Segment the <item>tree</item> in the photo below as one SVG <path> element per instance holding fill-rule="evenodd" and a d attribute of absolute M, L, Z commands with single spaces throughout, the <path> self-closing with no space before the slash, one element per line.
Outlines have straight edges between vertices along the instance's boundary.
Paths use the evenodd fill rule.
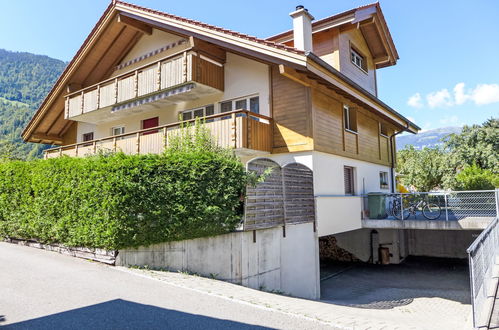
<path fill-rule="evenodd" d="M 467 166 L 472 166 L 476 164 L 478 168 L 491 170 L 494 173 L 499 174 L 499 119 L 495 118 L 490 118 L 481 125 L 464 126 L 461 134 L 451 134 L 444 140 L 446 149 L 452 154 L 460 166 L 459 170 L 463 169 Z"/>
<path fill-rule="evenodd" d="M 418 150 L 411 145 L 398 152 L 397 165 L 397 171 L 401 176 L 401 183 L 407 186 L 411 186 L 420 191 L 430 191 L 436 188 L 442 188 L 444 182 L 447 182 L 454 174 L 454 169 L 448 155 L 441 149 L 437 147 L 433 148 L 425 148 Z"/>
<path fill-rule="evenodd" d="M 496 174 L 489 170 L 480 168 L 475 163 L 471 166 L 467 166 L 460 172 L 456 176 L 456 183 L 454 188 L 457 190 L 490 190 L 499 187 L 499 174 Z"/>

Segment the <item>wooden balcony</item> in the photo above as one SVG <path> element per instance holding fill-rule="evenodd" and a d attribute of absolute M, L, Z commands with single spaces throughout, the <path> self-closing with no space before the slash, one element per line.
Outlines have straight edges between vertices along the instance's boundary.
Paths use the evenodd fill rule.
<path fill-rule="evenodd" d="M 210 132 L 219 146 L 232 148 L 240 155 L 252 155 L 271 151 L 272 121 L 270 117 L 252 113 L 246 110 L 238 110 L 205 117 L 203 124 Z M 154 128 L 122 134 L 45 150 L 44 159 L 62 156 L 81 157 L 94 155 L 100 152 L 123 152 L 127 154 L 146 154 L 150 153 L 157 154 L 162 152 L 168 147 L 171 137 L 177 133 L 182 124 L 195 122 L 192 120 L 159 126 Z"/>
<path fill-rule="evenodd" d="M 148 64 L 72 93 L 65 96 L 65 118 L 89 122 L 101 122 L 109 117 L 110 112 L 121 112 L 125 113 L 128 108 L 136 108 L 144 105 L 181 102 L 197 97 L 220 92 L 224 90 L 224 68 L 222 64 L 207 58 L 192 50 L 184 49 L 182 51 L 159 60 Z M 106 111 L 97 111 L 102 109 Z"/>

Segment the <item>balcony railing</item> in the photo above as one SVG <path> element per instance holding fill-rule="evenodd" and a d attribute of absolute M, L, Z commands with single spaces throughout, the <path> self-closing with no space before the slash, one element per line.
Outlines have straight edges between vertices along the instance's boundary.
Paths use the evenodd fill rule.
<path fill-rule="evenodd" d="M 127 133 L 64 146 L 45 150 L 44 158 L 52 158 L 65 155 L 75 157 L 80 157 L 92 155 L 102 152 L 123 152 L 127 154 L 136 154 L 161 153 L 168 147 L 171 137 L 176 134 L 183 124 L 195 121 L 190 120 Z M 271 151 L 272 118 L 245 110 L 233 111 L 204 117 L 204 126 L 208 128 L 216 143 L 220 146 L 243 150 L 254 150 L 267 152 Z"/>
<path fill-rule="evenodd" d="M 67 119 L 100 109 L 110 107 L 115 107 L 135 99 L 146 98 L 175 87 L 179 87 L 190 82 L 196 82 L 220 91 L 224 89 L 224 69 L 222 64 L 208 59 L 191 50 L 186 50 L 176 54 L 148 64 L 72 93 L 65 96 L 65 118 Z"/>

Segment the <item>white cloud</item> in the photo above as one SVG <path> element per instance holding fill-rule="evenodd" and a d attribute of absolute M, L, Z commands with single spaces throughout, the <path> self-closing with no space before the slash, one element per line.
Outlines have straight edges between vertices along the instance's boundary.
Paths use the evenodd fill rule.
<path fill-rule="evenodd" d="M 456 84 L 453 90 L 454 92 L 454 97 L 455 103 L 456 105 L 460 105 L 464 103 L 469 99 L 469 95 L 465 93 L 465 88 L 464 90 L 465 84 L 463 83 L 460 83 Z"/>
<path fill-rule="evenodd" d="M 415 108 L 419 108 L 423 107 L 422 100 L 420 93 L 416 93 L 410 97 L 407 102 L 408 105 Z"/>
<path fill-rule="evenodd" d="M 426 97 L 427 102 L 430 108 L 443 107 L 448 107 L 454 105 L 452 98 L 448 90 L 446 89 L 442 89 L 442 90 L 428 94 Z"/>
<path fill-rule="evenodd" d="M 470 98 L 474 101 L 476 105 L 484 105 L 499 102 L 499 84 L 480 84 L 475 87 L 471 93 Z"/>

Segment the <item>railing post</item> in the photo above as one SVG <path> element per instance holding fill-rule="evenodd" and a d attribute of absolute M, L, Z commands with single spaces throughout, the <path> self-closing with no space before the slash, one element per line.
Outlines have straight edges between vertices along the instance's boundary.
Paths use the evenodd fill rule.
<path fill-rule="evenodd" d="M 496 217 L 499 217 L 499 188 L 496 188 L 495 190 L 495 194 L 496 210 Z"/>
<path fill-rule="evenodd" d="M 135 70 L 134 77 L 134 97 L 137 98 L 138 96 L 138 70 Z"/>
<path fill-rule="evenodd" d="M 84 112 L 84 93 L 82 90 L 81 94 L 81 98 L 80 107 L 81 114 L 85 113 Z"/>
<path fill-rule="evenodd" d="M 96 98 L 97 98 L 96 105 L 96 109 L 99 109 L 100 107 L 100 85 L 97 85 Z"/>
<path fill-rule="evenodd" d="M 161 62 L 162 61 L 158 62 L 157 69 L 157 83 L 156 81 L 157 87 L 158 92 L 161 88 Z"/>
<path fill-rule="evenodd" d="M 118 101 L 118 78 L 115 78 L 114 87 L 114 103 L 117 103 Z"/>
<path fill-rule="evenodd" d="M 65 100 L 65 119 L 69 118 L 69 97 L 66 97 Z"/>
<path fill-rule="evenodd" d="M 449 220 L 448 215 L 448 206 L 447 193 L 444 193 L 444 203 L 445 209 L 446 221 L 448 221 Z"/>
<path fill-rule="evenodd" d="M 165 126 L 162 131 L 163 131 L 164 145 L 164 150 L 166 150 L 168 144 L 167 137 L 167 129 Z"/>
<path fill-rule="evenodd" d="M 116 152 L 117 148 L 117 138 L 115 137 L 113 137 L 113 152 Z"/>
<path fill-rule="evenodd" d="M 78 144 L 76 144 L 75 149 L 75 156 L 78 157 Z"/>
<path fill-rule="evenodd" d="M 400 206 L 401 208 L 401 220 L 404 220 L 403 207 L 403 195 L 402 193 L 400 194 L 401 200 Z"/>
<path fill-rule="evenodd" d="M 62 152 L 62 147 L 60 147 L 59 150 L 59 157 L 62 157 L 63 153 Z"/>
<path fill-rule="evenodd" d="M 232 134 L 233 144 L 234 148 L 237 148 L 237 121 L 236 123 L 237 118 L 235 113 L 232 113 L 231 118 L 232 116 Z"/>
<path fill-rule="evenodd" d="M 182 59 L 183 71 L 183 82 L 186 82 L 187 80 L 187 52 L 184 52 L 183 55 Z"/>
<path fill-rule="evenodd" d="M 94 156 L 96 154 L 97 150 L 97 145 L 95 139 L 93 142 L 93 150 Z"/>
<path fill-rule="evenodd" d="M 140 132 L 136 133 L 136 150 L 137 154 L 140 154 Z"/>

